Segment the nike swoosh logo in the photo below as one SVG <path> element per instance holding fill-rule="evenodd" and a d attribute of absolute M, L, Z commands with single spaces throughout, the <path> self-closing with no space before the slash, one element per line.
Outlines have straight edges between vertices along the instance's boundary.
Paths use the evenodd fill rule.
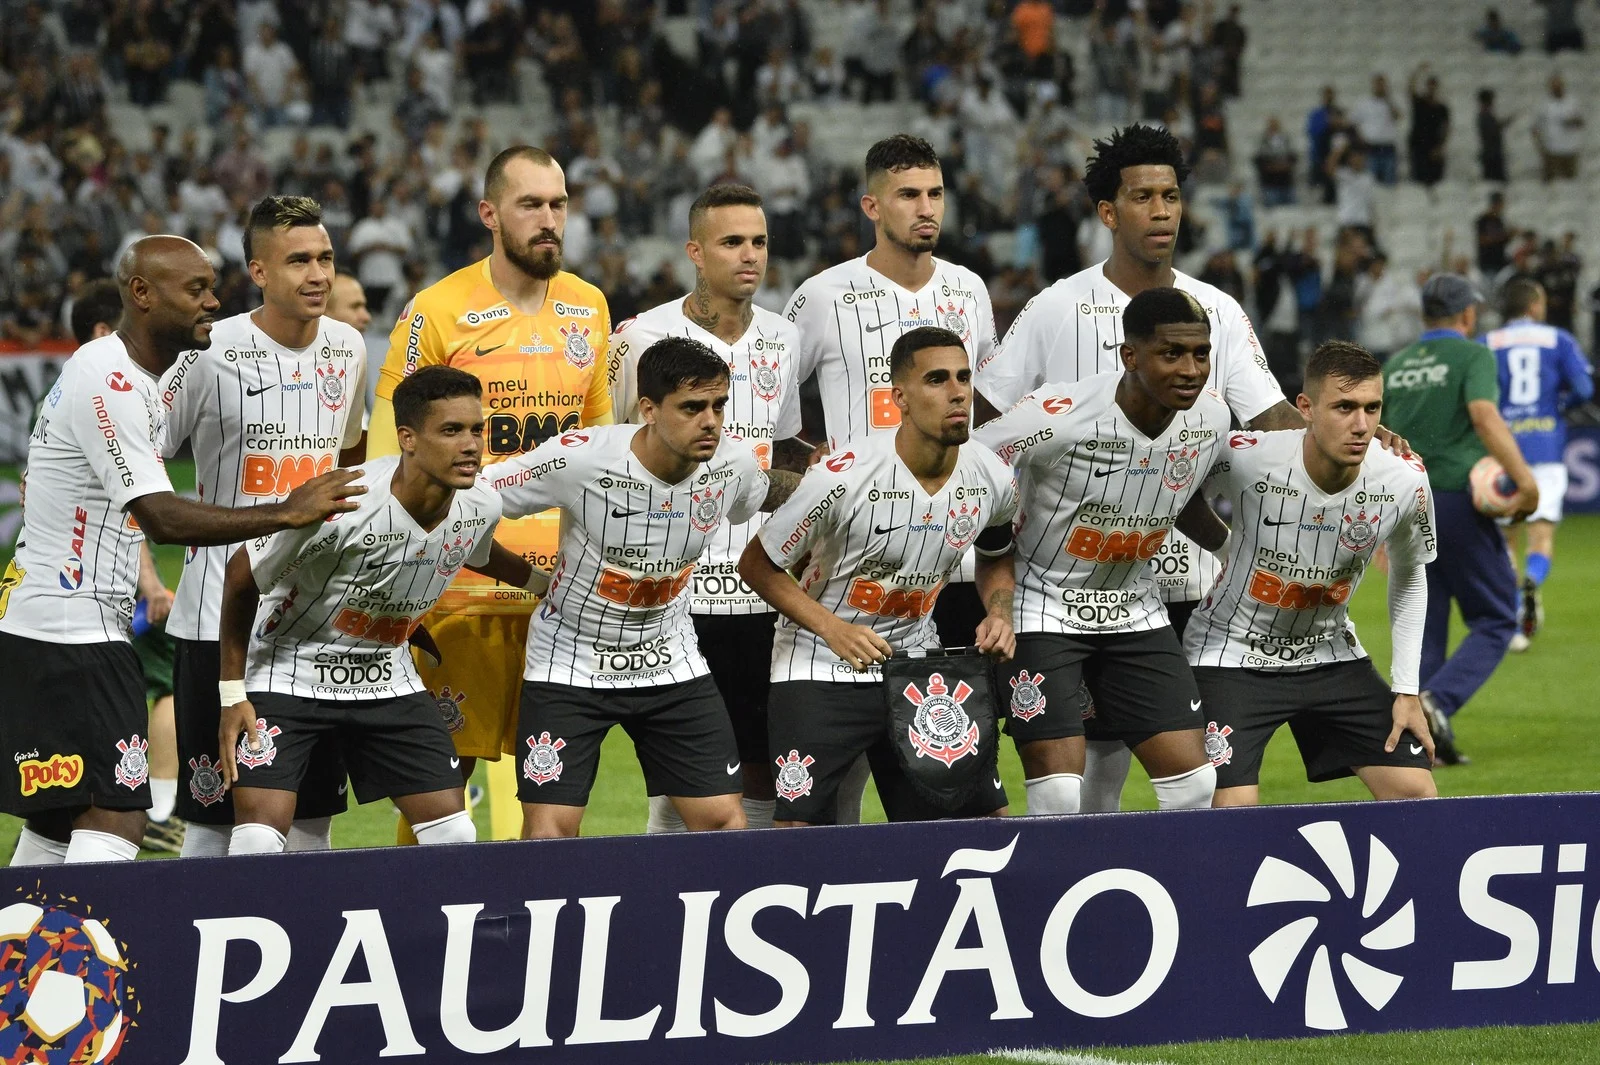
<path fill-rule="evenodd" d="M 377 570 L 383 568 L 386 564 L 386 560 L 381 559 L 367 562 L 364 568 L 371 570 Z"/>
<path fill-rule="evenodd" d="M 994 778 L 993 782 L 996 789 L 1003 789 L 1002 781 L 998 778 Z"/>
<path fill-rule="evenodd" d="M 902 527 L 903 526 L 892 526 L 887 528 L 875 526 L 874 531 L 876 535 L 886 535 Z"/>
<path fill-rule="evenodd" d="M 1120 467 L 1113 467 L 1113 468 L 1102 470 L 1097 469 L 1091 472 L 1094 477 L 1105 477 L 1120 471 Z"/>
<path fill-rule="evenodd" d="M 1415 744 L 1410 746 L 1410 753 L 1413 755 L 1417 755 L 1423 752 L 1423 746 L 1419 744 Z"/>
<path fill-rule="evenodd" d="M 618 508 L 613 508 L 611 513 L 613 518 L 619 519 L 643 513 L 645 513 L 645 509 L 633 510 L 624 511 Z"/>
<path fill-rule="evenodd" d="M 450 764 L 452 769 L 459 768 L 460 762 L 459 757 L 452 757 L 450 760 Z"/>
<path fill-rule="evenodd" d="M 726 771 L 727 775 L 732 776 L 739 772 L 742 763 L 734 763 L 733 765 L 726 767 Z"/>
<path fill-rule="evenodd" d="M 1263 520 L 1265 525 L 1274 527 L 1294 523 L 1297 519 L 1274 520 L 1264 518 Z"/>
<path fill-rule="evenodd" d="M 347 789 L 347 785 L 342 783 L 337 787 L 337 794 L 342 795 L 346 793 Z"/>
<path fill-rule="evenodd" d="M 479 358 L 500 349 L 506 345 L 502 343 L 492 347 L 486 348 L 479 346 L 475 346 L 475 353 Z"/>
<path fill-rule="evenodd" d="M 1102 346 L 1104 350 L 1114 350 L 1118 349 L 1122 346 L 1121 342 L 1114 342 L 1104 342 Z"/>
<path fill-rule="evenodd" d="M 1191 712 L 1198 712 L 1201 708 L 1202 704 L 1202 700 L 1190 700 L 1190 708 Z"/>
<path fill-rule="evenodd" d="M 276 386 L 275 384 L 269 384 L 256 388 L 251 388 L 247 387 L 245 391 L 247 396 L 253 398 L 258 396 Z"/>
<path fill-rule="evenodd" d="M 896 320 L 875 325 L 865 325 L 863 330 L 867 333 L 875 333 L 881 330 L 897 323 Z"/>

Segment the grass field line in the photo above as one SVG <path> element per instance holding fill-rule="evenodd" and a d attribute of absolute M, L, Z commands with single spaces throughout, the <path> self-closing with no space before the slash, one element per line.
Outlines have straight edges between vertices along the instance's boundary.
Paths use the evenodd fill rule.
<path fill-rule="evenodd" d="M 999 1049 L 988 1052 L 988 1056 L 1006 1061 L 1025 1063 L 1029 1065 L 1167 1065 L 1160 1061 L 1131 1063 L 1092 1055 L 1069 1053 L 1039 1049 L 1017 1048 L 1019 1049 Z"/>

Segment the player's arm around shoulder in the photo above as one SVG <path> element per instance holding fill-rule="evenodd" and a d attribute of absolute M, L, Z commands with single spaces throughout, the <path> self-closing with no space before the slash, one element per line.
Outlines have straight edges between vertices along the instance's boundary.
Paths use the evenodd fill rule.
<path fill-rule="evenodd" d="M 990 449 L 1002 462 L 1014 468 L 1032 465 L 1046 465 L 1060 458 L 1073 440 L 1070 418 L 1076 407 L 1082 408 L 1066 386 L 1049 383 L 1029 393 L 998 417 L 973 431 L 972 439 Z"/>
<path fill-rule="evenodd" d="M 482 476 L 499 495 L 503 517 L 519 518 L 568 503 L 568 491 L 591 462 L 599 435 L 613 429 L 609 425 L 569 431 L 550 438 L 533 450 L 483 468 Z"/>
<path fill-rule="evenodd" d="M 480 477 L 472 492 L 476 496 L 481 496 L 482 513 L 487 520 L 484 534 L 465 563 L 465 568 L 510 586 L 521 588 L 541 597 L 548 592 L 551 581 L 550 573 L 532 565 L 529 561 L 492 539 L 502 515 L 501 498 L 488 481 Z"/>

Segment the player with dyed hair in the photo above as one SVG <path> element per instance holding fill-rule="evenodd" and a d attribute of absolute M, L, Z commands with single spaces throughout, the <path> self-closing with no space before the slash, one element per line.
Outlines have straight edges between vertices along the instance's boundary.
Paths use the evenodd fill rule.
<path fill-rule="evenodd" d="M 335 278 L 334 250 L 317 201 L 305 197 L 269 196 L 253 206 L 244 229 L 243 248 L 251 278 L 263 294 L 261 308 L 217 322 L 209 348 L 187 352 L 162 380 L 168 427 L 163 453 L 172 458 L 187 444 L 193 451 L 199 497 L 229 507 L 249 507 L 280 500 L 312 476 L 361 462 L 366 351 L 359 331 L 326 315 Z M 178 814 L 188 823 L 182 853 L 190 858 L 226 855 L 235 815 L 220 774 L 223 754 L 217 747 L 220 616 L 224 578 L 232 547 L 220 545 L 188 552 L 167 628 L 177 643 L 173 671 L 179 762 Z M 292 851 L 329 849 L 331 818 L 345 809 L 346 770 L 331 746 L 324 746 L 315 757 L 289 844 Z"/>
<path fill-rule="evenodd" d="M 1427 606 L 1426 565 L 1436 554 L 1431 492 L 1422 462 L 1388 453 L 1373 438 L 1383 407 L 1383 367 L 1373 355 L 1354 344 L 1332 340 L 1321 345 L 1306 364 L 1306 391 L 1297 398 L 1306 429 L 1266 433 L 1234 432 L 1204 486 L 1204 497 L 1228 499 L 1234 515 L 1222 580 L 1193 616 L 1184 645 L 1207 713 L 1206 748 L 1217 777 L 1216 806 L 1252 805 L 1258 801 L 1258 776 L 1266 745 L 1280 725 L 1290 725 L 1311 782 L 1357 775 L 1377 799 L 1434 797 L 1433 743 L 1418 696 L 1422 635 Z M 1378 674 L 1356 636 L 1347 605 L 1381 545 L 1387 545 L 1393 659 L 1388 683 Z"/>
<path fill-rule="evenodd" d="M 1201 699 L 1148 565 L 1177 526 L 1211 550 L 1221 546 L 1227 531 L 1199 498 L 1199 488 L 1231 424 L 1227 404 L 1209 387 L 1212 329 L 1207 311 L 1189 292 L 1153 287 L 1132 298 L 1123 310 L 1122 372 L 1092 375 L 1074 384 L 1045 384 L 975 435 L 1016 470 L 1020 496 L 1015 627 L 1018 633 L 1016 660 L 1007 670 L 1010 699 L 1007 726 L 1024 764 L 1029 813 L 1079 813 L 1086 738 L 1126 745 L 1148 769 L 1161 809 L 1210 806 L 1216 774 L 1204 752 Z M 1089 718 L 1078 688 L 1085 683 L 1092 701 Z"/>
<path fill-rule="evenodd" d="M 622 418 L 638 422 L 638 361 L 643 352 L 664 336 L 689 336 L 716 351 L 730 367 L 729 401 L 724 413 L 723 434 L 750 447 L 762 468 L 803 469 L 811 448 L 797 438 L 801 427 L 796 367 L 801 343 L 795 326 L 778 314 L 753 305 L 765 274 L 768 256 L 767 222 L 759 194 L 743 185 L 716 185 L 702 192 L 689 209 L 690 236 L 685 249 L 697 273 L 694 291 L 620 324 L 610 339 L 614 407 Z M 767 753 L 768 673 L 776 614 L 737 574 L 737 560 L 764 517 L 759 514 L 743 524 L 725 524 L 713 538 L 693 577 L 691 616 L 700 647 L 732 720 L 739 747 L 745 790 L 743 803 L 748 827 L 771 827 L 775 797 Z M 665 795 L 652 795 L 646 831 L 684 831 L 683 823 Z"/>

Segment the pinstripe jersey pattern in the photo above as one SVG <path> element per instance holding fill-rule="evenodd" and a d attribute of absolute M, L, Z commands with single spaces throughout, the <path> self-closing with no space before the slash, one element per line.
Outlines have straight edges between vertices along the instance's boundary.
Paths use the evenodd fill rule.
<path fill-rule="evenodd" d="M 135 603 L 139 547 L 144 538 L 126 504 L 140 496 L 173 490 L 157 450 L 165 427 L 156 378 L 134 363 L 120 337 L 115 334 L 85 344 L 67 361 L 42 406 L 29 443 L 25 516 L 14 556 L 0 582 L 0 630 L 37 640 L 78 644 L 127 641 Z"/>
<path fill-rule="evenodd" d="M 1220 494 L 1234 503 L 1233 529 L 1223 578 L 1192 617 L 1185 635 L 1185 650 L 1191 664 L 1283 671 L 1367 658 L 1348 616 L 1348 604 L 1381 543 L 1397 563 L 1422 565 L 1435 556 L 1431 491 L 1420 460 L 1399 458 L 1372 442 L 1355 483 L 1340 493 L 1325 495 L 1309 477 L 1303 459 L 1304 430 L 1231 434 L 1205 486 L 1206 494 Z"/>
<path fill-rule="evenodd" d="M 471 489 L 455 491 L 447 516 L 432 530 L 423 530 L 393 495 L 390 484 L 401 459 L 390 455 L 355 468 L 368 493 L 353 497 L 359 508 L 311 526 L 249 541 L 245 546 L 256 582 L 263 593 L 253 624 L 246 669 L 246 690 L 342 701 L 369 701 L 425 691 L 405 642 L 416 624 L 429 612 L 462 566 L 486 563 L 500 514 L 500 499 L 481 478 Z"/>
<path fill-rule="evenodd" d="M 1121 374 L 1109 372 L 1069 385 L 1048 384 L 973 434 L 1017 470 L 1019 496 L 1017 585 L 1015 623 L 1016 632 L 1123 632 L 1156 629 L 1169 623 L 1148 562 L 1171 534 L 1178 515 L 1198 490 L 1229 429 L 1229 410 L 1215 393 L 1204 389 L 1191 409 L 1175 412 L 1167 427 L 1152 439 L 1133 426 L 1114 399 Z"/>
<path fill-rule="evenodd" d="M 681 482 L 669 485 L 656 478 L 632 452 L 631 443 L 640 426 L 614 424 L 569 432 L 485 471 L 510 517 L 556 507 L 562 508 L 561 537 L 551 588 L 530 626 L 524 679 L 588 687 L 641 688 L 690 680 L 708 673 L 689 619 L 688 581 L 721 523 L 747 521 L 765 501 L 769 481 L 747 445 L 724 438 L 716 453 Z"/>
<path fill-rule="evenodd" d="M 936 598 L 984 527 L 1010 523 L 1017 506 L 1011 472 L 984 447 L 971 443 L 961 446 L 955 468 L 941 489 L 930 495 L 898 457 L 893 433 L 851 442 L 846 449 L 809 468 L 795 494 L 769 520 L 758 536 L 770 560 L 788 570 L 809 555 L 798 581 L 809 596 L 846 622 L 870 626 L 896 650 L 939 646 L 932 613 Z M 772 681 L 807 680 L 867 683 L 882 680 L 878 666 L 861 673 L 837 657 L 822 638 L 780 617 L 773 645 Z"/>
<path fill-rule="evenodd" d="M 174 457 L 188 440 L 195 459 L 197 493 L 204 502 L 234 508 L 277 502 L 305 481 L 335 467 L 339 450 L 359 443 L 364 402 L 365 343 L 355 328 L 324 316 L 312 343 L 300 350 L 286 348 L 271 340 L 247 312 L 216 323 L 209 349 L 185 353 L 162 378 L 162 398 L 167 410 L 166 457 Z M 235 545 L 189 548 L 167 626 L 169 635 L 188 640 L 218 640 L 223 575 Z"/>

